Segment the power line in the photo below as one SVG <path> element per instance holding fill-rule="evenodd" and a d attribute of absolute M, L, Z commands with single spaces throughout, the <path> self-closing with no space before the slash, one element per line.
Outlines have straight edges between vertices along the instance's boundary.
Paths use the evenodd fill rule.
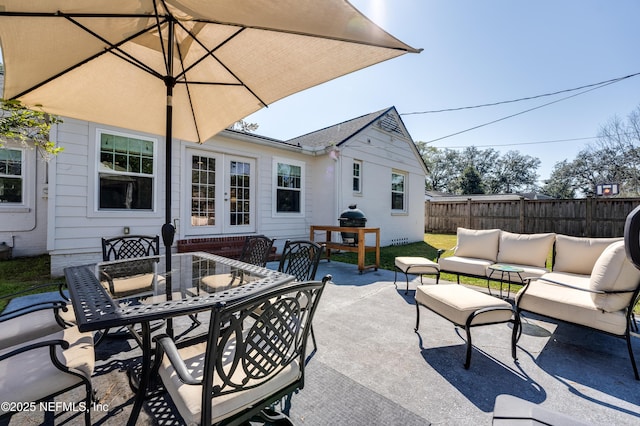
<path fill-rule="evenodd" d="M 516 146 L 528 145 L 547 144 L 555 143 L 576 141 L 591 140 L 598 139 L 597 135 L 592 137 L 574 138 L 543 141 L 528 142 L 514 143 L 498 144 L 478 145 L 473 145 L 474 147 L 481 148 L 497 147 Z M 456 149 L 467 148 L 469 145 L 462 145 L 460 146 L 436 147 L 434 148 L 451 149 Z"/>
<path fill-rule="evenodd" d="M 505 104 L 518 102 L 556 95 L 598 86 L 603 86 L 640 75 L 640 72 L 600 82 L 569 89 L 526 97 L 509 100 L 495 102 L 476 105 L 444 109 L 413 112 L 405 113 L 401 113 L 400 116 L 414 115 L 427 114 L 458 111 L 470 109 L 474 109 Z"/>
<path fill-rule="evenodd" d="M 597 86 L 589 85 L 590 88 L 581 92 L 568 96 L 531 108 L 507 116 L 463 130 L 441 137 L 426 141 L 427 144 L 441 140 L 474 130 L 509 119 L 544 107 L 569 99 L 583 94 L 615 83 L 627 77 L 611 80 L 607 82 L 601 83 Z M 640 75 L 640 73 L 637 73 L 633 75 Z"/>

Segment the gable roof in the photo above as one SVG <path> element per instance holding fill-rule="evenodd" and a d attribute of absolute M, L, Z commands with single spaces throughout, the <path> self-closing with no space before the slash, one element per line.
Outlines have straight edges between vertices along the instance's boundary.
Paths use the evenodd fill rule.
<path fill-rule="evenodd" d="M 398 132 L 403 135 L 405 135 L 400 124 L 393 118 L 386 118 L 389 111 L 395 111 L 395 107 L 391 107 L 386 109 L 374 112 L 327 127 L 286 141 L 287 143 L 300 146 L 319 148 L 325 148 L 331 145 L 339 146 L 373 123 L 378 119 L 382 119 L 381 125 L 385 125 L 385 130 Z"/>

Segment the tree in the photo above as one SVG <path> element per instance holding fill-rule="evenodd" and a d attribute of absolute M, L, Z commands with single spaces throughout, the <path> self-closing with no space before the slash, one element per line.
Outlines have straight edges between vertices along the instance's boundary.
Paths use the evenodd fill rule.
<path fill-rule="evenodd" d="M 597 141 L 579 152 L 574 160 L 556 163 L 549 179 L 545 182 L 544 191 L 547 195 L 568 197 L 573 196 L 595 195 L 597 184 L 616 183 L 620 186 L 620 196 L 640 196 L 640 105 L 624 119 L 614 116 L 599 129 Z"/>
<path fill-rule="evenodd" d="M 471 165 L 467 165 L 464 170 L 460 177 L 459 182 L 459 187 L 461 194 L 484 194 L 485 192 L 483 188 L 482 179 L 480 175 L 476 169 Z"/>
<path fill-rule="evenodd" d="M 417 146 L 427 167 L 427 176 L 426 185 L 427 189 L 459 194 L 469 194 L 469 183 L 474 180 L 473 193 L 509 193 L 536 190 L 536 182 L 538 178 L 537 170 L 540 165 L 540 160 L 534 157 L 523 155 L 516 151 L 510 151 L 501 156 L 499 152 L 493 149 L 480 150 L 476 147 L 468 147 L 461 151 L 429 147 L 423 142 L 417 142 Z M 478 176 L 471 176 L 473 172 Z"/>
<path fill-rule="evenodd" d="M 421 141 L 416 144 L 427 168 L 426 187 L 428 190 L 453 192 L 457 185 L 457 181 L 460 171 L 460 167 L 459 152 L 447 149 L 440 149 L 433 147 L 429 147 Z"/>
<path fill-rule="evenodd" d="M 51 155 L 56 155 L 64 149 L 58 146 L 53 142 L 49 140 L 51 125 L 62 122 L 59 118 L 49 115 L 43 111 L 39 111 L 26 108 L 18 101 L 0 99 L 0 148 L 2 148 L 6 142 L 19 142 L 26 146 L 32 143 L 45 159 L 49 159 Z"/>
<path fill-rule="evenodd" d="M 539 176 L 536 172 L 541 163 L 539 159 L 528 155 L 521 154 L 517 151 L 512 150 L 507 152 L 496 161 L 493 168 L 484 180 L 489 193 L 511 193 L 531 191 L 536 190 L 537 185 L 536 183 Z"/>
<path fill-rule="evenodd" d="M 577 186 L 571 163 L 567 160 L 564 160 L 555 164 L 548 180 L 545 180 L 542 189 L 542 193 L 554 198 L 563 199 L 575 199 Z"/>

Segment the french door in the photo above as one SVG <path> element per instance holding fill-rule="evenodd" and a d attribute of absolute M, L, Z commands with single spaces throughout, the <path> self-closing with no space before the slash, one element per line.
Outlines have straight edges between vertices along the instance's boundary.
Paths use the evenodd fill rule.
<path fill-rule="evenodd" d="M 255 159 L 193 149 L 188 149 L 186 165 L 190 172 L 186 183 L 188 187 L 185 192 L 188 196 L 186 202 L 185 210 L 188 214 L 186 230 L 187 235 L 196 235 L 255 232 Z"/>

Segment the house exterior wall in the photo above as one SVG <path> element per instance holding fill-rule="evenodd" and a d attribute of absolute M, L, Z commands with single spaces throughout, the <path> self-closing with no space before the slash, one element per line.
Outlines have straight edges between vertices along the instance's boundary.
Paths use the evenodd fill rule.
<path fill-rule="evenodd" d="M 12 257 L 22 257 L 46 254 L 47 217 L 47 204 L 48 190 L 47 171 L 48 165 L 45 159 L 41 157 L 33 146 L 25 146 L 20 143 L 5 142 L 5 148 L 22 152 L 23 160 L 22 168 L 24 175 L 23 184 L 24 196 L 22 202 L 18 204 L 8 203 L 0 203 L 0 243 L 4 242 L 12 248 Z"/>
<path fill-rule="evenodd" d="M 410 137 L 388 132 L 375 125 L 370 125 L 336 148 L 333 154 L 290 145 L 256 136 L 224 131 L 202 144 L 174 140 L 172 147 L 172 200 L 171 217 L 177 232 L 174 240 L 227 235 L 263 234 L 276 239 L 276 247 L 281 248 L 287 239 L 308 239 L 310 225 L 338 225 L 339 214 L 350 204 L 357 204 L 368 217 L 367 226 L 381 227 L 381 245 L 398 244 L 422 240 L 424 225 L 424 169 Z M 53 276 L 62 275 L 65 267 L 101 261 L 101 239 L 122 235 L 126 226 L 132 234 L 158 235 L 164 222 L 165 162 L 164 141 L 162 137 L 66 118 L 55 130 L 53 139 L 66 149 L 50 162 L 47 213 L 48 231 L 39 240 L 46 240 L 46 249 L 51 256 L 51 272 Z M 254 214 L 250 228 L 241 228 L 231 226 L 202 229 L 191 225 L 191 153 L 228 160 L 238 158 L 252 165 Z M 102 131 L 153 140 L 155 164 L 152 210 L 98 210 L 99 140 L 98 132 Z M 275 212 L 275 165 L 277 161 L 302 167 L 302 213 L 283 213 Z M 391 176 L 393 172 L 405 174 L 405 208 L 401 211 L 391 210 Z M 353 160 L 362 161 L 362 193 L 353 193 Z M 226 209 L 227 198 L 216 201 L 216 212 Z"/>
<path fill-rule="evenodd" d="M 393 135 L 371 126 L 340 146 L 339 164 L 340 174 L 338 214 L 352 204 L 356 204 L 367 216 L 367 227 L 380 227 L 381 245 L 400 244 L 423 240 L 424 220 L 424 169 L 412 149 L 413 142 L 409 139 Z M 405 208 L 403 212 L 392 211 L 391 204 L 391 172 L 406 174 L 405 191 Z M 353 166 L 354 160 L 362 161 L 362 190 L 359 194 L 353 191 Z M 367 238 L 374 238 L 371 234 Z"/>
<path fill-rule="evenodd" d="M 153 211 L 96 211 L 97 183 L 97 130 L 102 129 L 112 132 L 123 132 L 123 130 L 93 123 L 66 118 L 63 123 L 57 126 L 55 137 L 58 144 L 64 147 L 64 151 L 51 161 L 50 168 L 48 232 L 47 239 L 47 249 L 51 256 L 51 276 L 62 276 L 64 267 L 95 262 L 102 260 L 101 247 L 101 239 L 122 235 L 124 227 L 128 225 L 131 234 L 159 234 L 159 230 L 164 220 L 163 210 L 164 202 L 160 188 L 164 188 L 164 174 L 158 172 L 155 184 L 155 199 Z M 136 132 L 126 131 L 129 135 L 157 138 L 159 147 L 163 142 L 157 137 Z M 157 149 L 157 167 L 165 162 L 163 150 Z"/>

